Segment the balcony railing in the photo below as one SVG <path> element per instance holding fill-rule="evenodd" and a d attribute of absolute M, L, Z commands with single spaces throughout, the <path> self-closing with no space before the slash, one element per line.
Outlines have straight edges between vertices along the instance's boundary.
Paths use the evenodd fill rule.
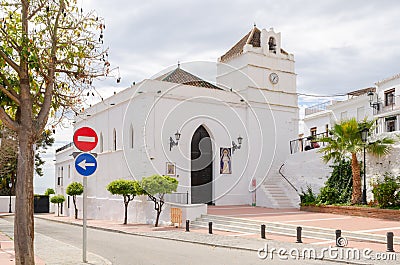
<path fill-rule="evenodd" d="M 374 110 L 374 114 L 380 114 L 393 111 L 394 110 L 400 109 L 400 104 L 396 104 L 396 102 L 399 103 L 400 101 L 399 96 L 397 96 L 392 99 L 393 100 L 387 101 L 383 100 L 382 102 L 379 102 L 379 111 Z"/>
<path fill-rule="evenodd" d="M 337 102 L 337 101 L 332 100 L 330 101 L 329 101 L 317 104 L 312 106 L 305 109 L 305 115 L 311 115 L 311 114 L 326 110 L 327 106 L 333 105 L 333 104 Z"/>
<path fill-rule="evenodd" d="M 324 142 L 319 142 L 318 139 L 324 137 L 328 137 L 328 133 L 324 132 L 326 133 L 321 133 L 314 135 L 316 136 L 311 136 L 300 138 L 293 140 L 290 141 L 290 153 L 293 154 L 298 152 L 302 152 L 307 151 L 312 149 L 321 148 L 319 147 L 324 146 L 327 144 Z"/>

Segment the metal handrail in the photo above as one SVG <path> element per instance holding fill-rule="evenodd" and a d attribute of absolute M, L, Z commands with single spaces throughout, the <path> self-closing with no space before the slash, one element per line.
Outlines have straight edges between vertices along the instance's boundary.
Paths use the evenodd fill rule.
<path fill-rule="evenodd" d="M 189 194 L 188 192 L 184 193 L 185 192 L 179 193 L 180 192 L 176 192 L 174 193 L 170 193 L 164 194 L 164 202 L 167 203 L 172 203 L 185 204 L 189 204 Z M 146 200 L 150 201 L 151 199 L 149 198 Z"/>
<path fill-rule="evenodd" d="M 290 185 L 297 193 L 298 195 L 299 193 L 296 187 L 285 177 L 281 171 L 282 167 L 286 164 L 282 164 L 278 171 L 280 174 Z"/>
<path fill-rule="evenodd" d="M 327 143 L 318 141 L 319 138 L 323 137 L 327 137 L 330 135 L 326 132 L 322 132 L 324 133 L 319 133 L 313 136 L 310 136 L 296 139 L 289 142 L 290 152 L 292 154 L 294 153 L 306 151 L 310 149 L 318 148 L 321 146 L 325 146 L 326 144 Z M 319 145 L 315 146 L 311 143 L 319 143 L 317 144 Z M 308 148 L 306 147 L 309 146 Z"/>

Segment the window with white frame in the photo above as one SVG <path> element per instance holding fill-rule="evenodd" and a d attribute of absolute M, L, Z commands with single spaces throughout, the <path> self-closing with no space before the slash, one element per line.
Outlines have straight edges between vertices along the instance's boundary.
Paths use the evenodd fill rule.
<path fill-rule="evenodd" d="M 134 147 L 134 130 L 132 125 L 131 124 L 129 131 L 129 146 L 132 150 Z"/>
<path fill-rule="evenodd" d="M 103 135 L 104 134 L 100 133 L 99 142 L 99 151 L 101 154 L 104 150 L 104 146 Z"/>
<path fill-rule="evenodd" d="M 365 117 L 365 109 L 363 105 L 362 107 L 358 107 L 357 110 L 357 121 L 362 121 Z"/>
<path fill-rule="evenodd" d="M 388 90 L 384 92 L 384 94 L 385 106 L 391 106 L 395 105 L 395 88 Z"/>
<path fill-rule="evenodd" d="M 63 175 L 64 171 L 63 166 L 59 168 L 59 175 L 57 181 L 57 185 L 59 186 L 63 186 Z"/>
<path fill-rule="evenodd" d="M 386 132 L 391 132 L 396 131 L 397 127 L 396 129 L 397 125 L 396 127 L 397 121 L 397 117 L 395 116 L 391 116 L 393 117 L 389 117 L 385 118 L 385 122 Z"/>
<path fill-rule="evenodd" d="M 342 121 L 347 119 L 347 111 L 343 111 L 343 113 L 342 111 L 340 117 Z"/>
<path fill-rule="evenodd" d="M 115 127 L 113 130 L 113 151 L 116 151 L 117 147 L 117 135 Z"/>

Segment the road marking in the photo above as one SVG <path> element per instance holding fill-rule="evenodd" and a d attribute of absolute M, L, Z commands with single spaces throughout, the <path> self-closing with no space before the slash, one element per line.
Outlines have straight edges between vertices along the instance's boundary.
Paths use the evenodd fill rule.
<path fill-rule="evenodd" d="M 229 215 L 213 214 L 216 215 L 227 216 L 231 217 L 240 216 L 261 216 L 270 215 L 275 214 L 273 215 L 277 214 L 276 212 L 274 213 L 265 213 L 249 214 L 233 214 Z M 300 214 L 302 213 L 296 212 L 279 212 L 279 214 Z"/>
<path fill-rule="evenodd" d="M 87 136 L 78 136 L 77 139 L 77 141 L 82 142 L 95 142 L 95 137 Z"/>
<path fill-rule="evenodd" d="M 363 230 L 358 230 L 354 232 L 372 232 L 379 231 L 392 230 L 396 230 L 400 229 L 400 227 L 390 227 L 388 228 L 381 228 L 377 229 Z"/>
<path fill-rule="evenodd" d="M 336 240 L 328 240 L 330 241 L 325 241 L 319 242 L 309 243 L 315 245 L 320 245 L 332 243 L 336 242 Z"/>
<path fill-rule="evenodd" d="M 282 221 L 280 222 L 287 223 L 304 222 L 320 221 L 337 220 L 349 219 L 352 217 L 341 217 L 339 218 L 327 218 L 313 219 L 297 220 L 286 221 Z"/>
<path fill-rule="evenodd" d="M 254 235 L 257 233 L 241 233 L 240 234 L 228 235 L 229 236 L 233 236 L 231 237 L 236 236 L 243 236 Z"/>
<path fill-rule="evenodd" d="M 256 207 L 249 206 L 239 207 L 220 207 L 216 206 L 218 207 L 213 208 L 215 207 L 210 207 L 210 209 L 222 210 L 235 209 L 245 209 L 250 208 L 248 209 L 252 208 L 252 209 Z"/>

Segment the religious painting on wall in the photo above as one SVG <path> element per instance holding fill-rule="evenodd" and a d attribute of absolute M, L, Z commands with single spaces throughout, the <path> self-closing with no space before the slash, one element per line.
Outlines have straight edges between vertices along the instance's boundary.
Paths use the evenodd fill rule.
<path fill-rule="evenodd" d="M 231 148 L 220 148 L 220 174 L 230 174 L 232 173 L 231 164 Z"/>
<path fill-rule="evenodd" d="M 175 163 L 171 162 L 167 162 L 166 165 L 166 175 L 171 176 L 175 176 L 176 172 L 175 174 Z"/>

